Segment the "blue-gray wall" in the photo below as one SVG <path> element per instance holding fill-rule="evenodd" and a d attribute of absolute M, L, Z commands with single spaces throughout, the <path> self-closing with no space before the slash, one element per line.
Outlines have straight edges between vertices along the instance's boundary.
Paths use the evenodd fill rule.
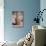
<path fill-rule="evenodd" d="M 46 0 L 41 0 L 40 3 L 40 10 L 43 11 L 41 10 L 46 9 Z M 43 18 L 43 23 L 41 20 L 40 25 L 41 25 L 46 27 L 46 12 L 45 10 L 42 16 Z"/>
<path fill-rule="evenodd" d="M 33 22 L 34 17 L 36 17 L 36 16 L 35 12 L 40 9 L 40 0 L 4 0 L 5 4 L 4 2 L 5 7 L 4 12 L 4 20 L 5 24 L 4 22 L 5 29 L 4 34 L 5 32 L 5 40 L 10 41 L 17 41 L 21 38 L 25 36 L 31 29 Z M 24 27 L 20 28 L 13 28 L 11 24 L 11 21 L 12 11 L 16 10 L 14 11 L 18 10 L 22 11 L 20 10 L 24 11 Z"/>

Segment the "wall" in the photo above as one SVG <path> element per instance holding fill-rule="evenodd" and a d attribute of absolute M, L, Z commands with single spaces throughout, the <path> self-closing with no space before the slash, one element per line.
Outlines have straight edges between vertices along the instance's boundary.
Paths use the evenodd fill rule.
<path fill-rule="evenodd" d="M 5 40 L 10 41 L 17 41 L 21 38 L 25 36 L 29 31 L 31 31 L 32 26 L 34 17 L 36 17 L 35 11 L 36 13 L 37 9 L 39 12 L 40 6 L 40 0 L 4 0 L 4 6 L 5 4 L 4 11 L 4 22 L 5 30 L 4 28 L 5 32 L 4 30 L 5 34 L 4 32 L 5 38 Z M 25 11 L 24 12 L 24 27 L 20 28 L 13 28 L 11 24 L 11 15 L 12 17 L 11 13 L 12 11 L 16 10 L 14 11 L 19 10 Z"/>
<path fill-rule="evenodd" d="M 3 9 L 4 4 L 3 0 L 1 0 L 0 3 L 0 42 L 3 42 L 4 40 L 4 7 Z M 0 44 L 0 46 L 1 46 L 1 45 Z"/>
<path fill-rule="evenodd" d="M 46 9 L 46 0 L 41 0 L 40 3 L 40 7 L 41 11 L 44 9 Z M 41 25 L 45 26 L 46 28 L 46 19 L 45 21 L 46 17 L 46 11 L 44 11 L 43 16 L 42 16 L 44 20 L 43 23 L 41 20 Z"/>

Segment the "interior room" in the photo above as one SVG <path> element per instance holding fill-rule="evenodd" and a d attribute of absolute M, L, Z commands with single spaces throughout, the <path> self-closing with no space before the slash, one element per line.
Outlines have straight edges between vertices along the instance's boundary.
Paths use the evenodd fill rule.
<path fill-rule="evenodd" d="M 0 22 L 1 20 L 0 27 L 0 46 L 46 46 L 46 0 L 0 0 Z"/>

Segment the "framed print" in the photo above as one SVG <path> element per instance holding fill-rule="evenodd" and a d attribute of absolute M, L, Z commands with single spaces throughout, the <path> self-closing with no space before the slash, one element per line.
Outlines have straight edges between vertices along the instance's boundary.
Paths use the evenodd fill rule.
<path fill-rule="evenodd" d="M 23 27 L 24 25 L 24 12 L 22 11 L 12 11 L 12 25 L 15 27 Z"/>

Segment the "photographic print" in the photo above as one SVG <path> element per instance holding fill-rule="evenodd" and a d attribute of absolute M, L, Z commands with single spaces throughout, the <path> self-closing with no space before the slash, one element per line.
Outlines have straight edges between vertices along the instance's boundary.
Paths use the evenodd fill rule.
<path fill-rule="evenodd" d="M 24 25 L 24 12 L 22 11 L 12 11 L 12 25 L 15 27 L 23 27 Z"/>

